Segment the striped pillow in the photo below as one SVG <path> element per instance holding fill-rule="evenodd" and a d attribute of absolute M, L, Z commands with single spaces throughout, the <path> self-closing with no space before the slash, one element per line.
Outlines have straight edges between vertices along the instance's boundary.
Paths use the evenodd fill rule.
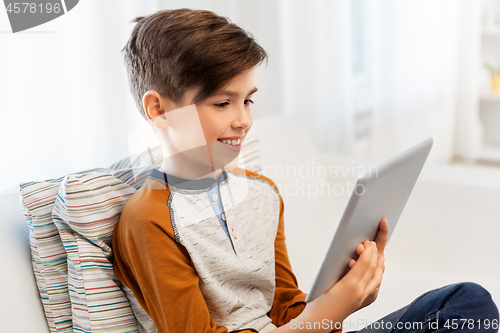
<path fill-rule="evenodd" d="M 145 326 L 153 327 L 151 320 L 138 304 L 130 290 L 118 282 L 112 272 L 112 265 L 108 259 L 112 256 L 111 243 L 111 233 L 126 201 L 144 182 L 153 168 L 159 168 L 163 159 L 160 145 L 136 155 L 122 159 L 109 167 L 89 170 L 80 173 L 40 182 L 28 182 L 20 185 L 21 205 L 30 229 L 30 240 L 33 268 L 47 320 L 51 332 L 73 332 L 73 327 L 83 332 L 100 332 L 112 330 L 116 332 L 136 332 L 134 320 L 130 313 L 130 307 L 125 297 L 129 298 L 132 305 L 132 310 L 139 321 L 139 332 L 146 332 Z M 242 145 L 242 158 L 237 166 L 256 172 L 261 172 L 259 157 L 259 145 L 257 136 L 248 136 Z M 124 287 L 125 295 L 118 287 Z M 149 328 L 147 332 L 155 332 Z"/>
<path fill-rule="evenodd" d="M 97 172 L 69 175 L 64 178 L 59 190 L 52 214 L 53 221 L 57 227 L 67 254 L 68 276 L 68 287 L 72 306 L 73 328 L 79 332 L 138 332 L 137 323 L 128 300 L 113 273 L 111 241 L 113 228 L 118 220 L 125 203 L 136 190 L 132 184 L 137 184 L 133 169 L 125 169 L 109 173 Z M 146 168 L 140 175 L 148 175 L 152 168 Z"/>
<path fill-rule="evenodd" d="M 29 227 L 29 238 L 32 257 L 32 264 L 43 307 L 49 328 L 51 332 L 73 332 L 72 325 L 71 305 L 68 291 L 66 253 L 60 237 L 59 232 L 52 219 L 52 211 L 59 188 L 64 177 L 37 182 L 20 183 L 20 190 L 21 208 Z"/>
<path fill-rule="evenodd" d="M 35 276 L 35 280 L 39 291 L 50 332 L 73 332 L 73 320 L 71 300 L 68 287 L 68 271 L 67 254 L 60 236 L 59 231 L 52 218 L 52 213 L 59 188 L 65 176 L 59 178 L 42 181 L 33 181 L 20 184 L 20 198 L 21 208 L 29 227 L 29 238 L 32 257 L 32 265 Z M 99 168 L 83 171 L 82 173 L 100 172 L 104 173 L 123 168 L 130 168 L 134 175 L 131 185 L 137 190 L 143 183 L 149 174 L 140 172 L 150 164 L 151 168 L 160 166 L 162 159 L 161 147 L 157 146 L 141 154 L 125 158 L 113 164 L 108 168 Z M 151 165 L 151 156 L 153 156 L 153 165 Z"/>

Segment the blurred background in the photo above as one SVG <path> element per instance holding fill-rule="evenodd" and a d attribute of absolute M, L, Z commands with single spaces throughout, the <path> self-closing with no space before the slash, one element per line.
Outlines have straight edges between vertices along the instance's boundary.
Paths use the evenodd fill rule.
<path fill-rule="evenodd" d="M 432 136 L 435 144 L 388 247 L 384 286 L 375 306 L 358 311 L 352 318 L 375 320 L 410 301 L 423 292 L 452 282 L 473 281 L 486 287 L 500 303 L 500 275 L 498 238 L 500 234 L 500 3 L 496 0 L 218 0 L 85 0 L 59 18 L 34 28 L 13 34 L 5 11 L 0 10 L 0 152 L 1 160 L 0 187 L 11 186 L 12 202 L 17 203 L 18 183 L 39 181 L 89 169 L 108 166 L 129 154 L 143 120 L 130 94 L 121 51 L 134 25 L 131 20 L 163 9 L 178 8 L 208 9 L 227 17 L 251 33 L 269 54 L 269 64 L 257 70 L 253 112 L 256 125 L 252 130 L 260 136 L 262 165 L 299 167 L 314 160 L 331 167 L 351 168 L 355 165 L 390 157 Z M 281 193 L 285 204 L 286 234 L 291 263 L 304 292 L 310 288 L 348 195 Z M 324 179 L 266 174 L 279 185 L 300 189 L 301 184 L 316 184 Z M 334 176 L 330 184 L 344 184 L 346 179 Z"/>
<path fill-rule="evenodd" d="M 456 0 L 393 0 L 315 0 L 311 1 L 283 0 L 266 1 L 194 0 L 93 1 L 85 0 L 63 16 L 37 27 L 12 35 L 6 11 L 0 11 L 0 60 L 1 142 L 2 170 L 0 184 L 5 185 L 37 179 L 44 179 L 85 169 L 108 165 L 128 154 L 127 140 L 130 133 L 142 120 L 129 92 L 121 51 L 134 25 L 129 22 L 138 16 L 151 14 L 160 9 L 185 7 L 211 10 L 230 19 L 252 33 L 269 54 L 269 65 L 260 67 L 257 76 L 258 91 L 253 111 L 255 119 L 274 114 L 284 114 L 301 118 L 319 153 L 367 157 L 385 157 L 405 149 L 429 136 L 435 137 L 429 162 L 471 164 L 494 167 L 500 164 L 500 94 L 493 91 L 500 90 L 500 3 L 496 1 Z"/>

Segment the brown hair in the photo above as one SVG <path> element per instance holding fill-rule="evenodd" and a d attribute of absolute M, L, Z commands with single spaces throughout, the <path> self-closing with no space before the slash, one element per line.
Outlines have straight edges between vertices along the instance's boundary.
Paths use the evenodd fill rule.
<path fill-rule="evenodd" d="M 159 11 L 147 17 L 138 17 L 131 22 L 137 22 L 127 43 L 123 49 L 131 93 L 142 116 L 148 121 L 142 102 L 143 95 L 150 90 L 154 90 L 176 103 L 180 103 L 186 90 L 195 87 L 201 88 L 195 99 L 194 103 L 198 104 L 217 91 L 237 75 L 262 63 L 265 58 L 267 64 L 267 53 L 255 40 L 253 36 L 226 18 L 207 10 L 193 10 L 185 8 L 181 9 Z"/>

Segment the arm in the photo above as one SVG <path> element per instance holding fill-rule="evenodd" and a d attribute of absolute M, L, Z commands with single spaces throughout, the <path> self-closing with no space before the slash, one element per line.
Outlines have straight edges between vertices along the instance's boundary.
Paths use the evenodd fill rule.
<path fill-rule="evenodd" d="M 132 290 L 138 301 L 153 320 L 159 332 L 209 332 L 228 333 L 227 327 L 217 325 L 210 315 L 202 294 L 198 286 L 199 278 L 194 268 L 186 249 L 175 241 L 174 233 L 171 223 L 168 209 L 162 200 L 163 204 L 155 206 L 151 203 L 156 200 L 140 200 L 141 205 L 135 205 L 133 201 L 125 207 L 113 233 L 114 264 L 115 276 Z M 237 332 L 249 333 L 258 331 L 248 329 Z M 148 212 L 147 216 L 139 212 Z"/>
<path fill-rule="evenodd" d="M 309 302 L 299 316 L 288 323 L 272 331 L 274 333 L 285 333 L 300 332 L 319 333 L 338 332 L 334 328 L 339 327 L 348 316 L 359 309 L 368 297 L 373 294 L 380 285 L 384 268 L 382 257 L 378 255 L 377 248 L 374 242 L 364 241 L 364 249 L 359 258 L 346 275 L 330 289 L 310 303 Z M 311 323 L 320 323 L 319 328 L 313 329 L 308 329 L 308 323 L 312 327 Z M 327 324 L 325 327 L 321 324 L 326 320 Z"/>
<path fill-rule="evenodd" d="M 384 270 L 383 257 L 388 229 L 387 222 L 383 220 L 380 225 L 380 230 L 377 236 L 376 243 L 366 243 L 358 248 L 359 263 L 353 260 L 349 265 L 351 269 L 342 282 L 335 285 L 318 299 L 306 305 L 304 301 L 306 295 L 298 289 L 297 281 L 292 271 L 288 258 L 285 242 L 283 213 L 284 209 L 283 201 L 280 195 L 280 212 L 279 225 L 275 243 L 276 277 L 276 284 L 275 297 L 272 309 L 268 314 L 278 328 L 272 332 L 307 332 L 300 329 L 299 323 L 314 322 L 321 322 L 326 319 L 341 323 L 352 313 L 370 304 L 376 299 Z M 341 332 L 341 330 L 335 330 L 331 332 Z M 377 246 L 367 246 L 373 244 Z"/>
<path fill-rule="evenodd" d="M 387 221 L 384 218 L 379 225 L 379 231 L 375 241 L 365 241 L 357 250 L 359 257 L 357 261 L 352 260 L 349 264 L 350 270 L 343 278 L 322 295 L 309 303 L 297 319 L 298 322 L 315 322 L 323 320 L 325 318 L 334 322 L 342 323 L 349 315 L 370 304 L 377 298 L 379 288 L 381 284 L 382 278 L 385 268 L 383 255 L 387 239 L 388 229 Z M 312 332 L 328 332 L 328 330 L 317 330 Z M 289 332 L 284 329 L 283 332 Z"/>

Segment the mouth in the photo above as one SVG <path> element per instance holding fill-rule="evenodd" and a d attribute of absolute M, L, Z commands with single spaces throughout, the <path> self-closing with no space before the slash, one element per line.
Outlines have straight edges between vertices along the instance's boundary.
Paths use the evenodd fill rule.
<path fill-rule="evenodd" d="M 226 145 L 233 147 L 241 147 L 242 140 L 240 139 L 242 138 L 224 138 L 222 139 L 216 139 L 220 142 Z"/>

